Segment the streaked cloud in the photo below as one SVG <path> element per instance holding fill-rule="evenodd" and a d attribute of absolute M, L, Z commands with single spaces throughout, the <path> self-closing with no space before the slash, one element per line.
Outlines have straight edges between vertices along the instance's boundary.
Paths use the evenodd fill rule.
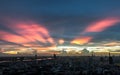
<path fill-rule="evenodd" d="M 71 40 L 72 45 L 74 42 L 74 44 L 78 44 L 82 45 L 90 42 L 94 37 L 95 36 L 90 35 L 90 33 L 92 33 L 101 32 L 110 27 L 115 25 L 116 23 L 120 22 L 120 19 L 118 18 L 106 18 L 99 21 L 95 22 L 94 22 L 86 27 L 83 31 L 82 33 L 81 31 L 81 35 L 73 40 L 72 42 Z M 90 36 L 86 36 L 86 34 L 89 34 L 89 35 Z M 80 38 L 79 39 L 79 37 L 80 37 Z M 82 38 L 81 39 L 81 37 L 82 37 Z"/>
<path fill-rule="evenodd" d="M 82 32 L 84 33 L 97 32 L 101 32 L 110 27 L 115 25 L 116 23 L 120 22 L 120 19 L 118 18 L 107 18 L 100 20 L 101 21 L 94 22 L 86 27 L 84 31 Z"/>
<path fill-rule="evenodd" d="M 120 45 L 120 42 L 116 41 L 111 41 L 113 42 L 108 42 L 102 45 L 107 46 L 116 46 Z"/>
<path fill-rule="evenodd" d="M 9 32 L 4 31 L 0 31 L 0 35 L 2 35 L 1 38 L 1 40 L 12 42 L 20 44 L 23 43 L 29 42 L 29 41 L 22 37 L 11 33 Z"/>
<path fill-rule="evenodd" d="M 0 34 L 2 35 L 1 39 L 7 41 L 16 43 L 21 44 L 25 44 L 31 42 L 35 42 L 36 40 L 41 42 L 44 43 L 49 43 L 54 44 L 55 43 L 54 40 L 50 35 L 48 30 L 42 25 L 36 23 L 30 22 L 21 22 L 17 21 L 19 22 L 13 21 L 9 21 L 7 22 L 9 23 L 5 24 L 8 28 L 12 30 L 16 33 L 18 34 L 9 33 L 11 32 L 3 31 L 1 29 Z M 8 24 L 10 25 L 7 25 Z"/>

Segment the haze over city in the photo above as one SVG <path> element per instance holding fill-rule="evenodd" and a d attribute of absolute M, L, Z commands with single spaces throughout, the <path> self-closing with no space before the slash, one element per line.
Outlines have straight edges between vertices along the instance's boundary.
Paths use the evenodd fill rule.
<path fill-rule="evenodd" d="M 0 0 L 0 53 L 10 54 L 14 54 L 21 53 L 30 54 L 37 50 L 37 52 L 43 54 L 47 55 L 55 53 L 59 54 L 63 49 L 69 52 L 74 50 L 77 52 L 82 51 L 80 50 L 86 49 L 91 52 L 93 51 L 100 52 L 120 52 L 120 33 L 119 35 L 120 29 L 120 2 L 119 0 L 113 1 L 115 0 L 11 0 L 13 1 L 7 0 Z"/>

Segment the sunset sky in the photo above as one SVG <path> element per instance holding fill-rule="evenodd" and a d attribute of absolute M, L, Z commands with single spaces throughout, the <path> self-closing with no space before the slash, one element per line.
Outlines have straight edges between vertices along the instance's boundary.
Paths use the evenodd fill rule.
<path fill-rule="evenodd" d="M 44 48 L 53 47 L 64 45 L 75 46 L 86 46 L 90 45 L 94 46 L 98 45 L 113 46 L 119 46 L 120 44 L 120 0 L 0 0 L 0 47 L 9 47 L 9 45 L 13 46 L 28 47 L 38 47 L 42 49 Z"/>

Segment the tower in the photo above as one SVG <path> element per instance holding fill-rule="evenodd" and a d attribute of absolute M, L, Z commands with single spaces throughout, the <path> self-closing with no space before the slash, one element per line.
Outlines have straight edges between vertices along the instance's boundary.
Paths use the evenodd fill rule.
<path fill-rule="evenodd" d="M 109 54 L 109 64 L 113 64 L 113 59 L 111 55 L 110 56 L 110 51 Z"/>
<path fill-rule="evenodd" d="M 54 52 L 53 57 L 55 60 L 56 58 L 56 54 Z"/>

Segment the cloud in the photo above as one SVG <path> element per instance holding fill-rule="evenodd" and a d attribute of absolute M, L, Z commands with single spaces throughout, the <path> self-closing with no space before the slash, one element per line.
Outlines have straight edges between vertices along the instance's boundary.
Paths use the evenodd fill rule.
<path fill-rule="evenodd" d="M 93 23 L 89 25 L 88 24 L 88 28 L 87 26 L 83 32 L 84 33 L 97 32 L 101 32 L 110 27 L 115 25 L 116 23 L 120 22 L 120 19 L 116 18 L 108 18 L 101 20 Z"/>
<path fill-rule="evenodd" d="M 64 42 L 64 39 L 60 39 L 58 40 L 59 44 L 64 44 L 65 40 Z"/>
<path fill-rule="evenodd" d="M 116 41 L 111 41 L 113 42 L 108 42 L 102 45 L 107 46 L 116 46 L 120 45 L 120 42 Z"/>
<path fill-rule="evenodd" d="M 71 44 L 78 44 L 82 45 L 87 43 L 91 41 L 92 39 L 92 37 L 88 36 L 82 36 L 84 37 L 79 37 L 74 39 L 74 40 L 71 41 Z"/>
<path fill-rule="evenodd" d="M 2 35 L 1 38 L 1 40 L 3 40 L 11 42 L 18 43 L 19 44 L 28 42 L 29 41 L 24 38 L 20 36 L 13 34 L 9 32 L 4 31 L 0 31 L 0 35 Z"/>
<path fill-rule="evenodd" d="M 72 44 L 80 44 L 81 45 L 88 43 L 95 37 L 93 35 L 90 35 L 90 34 L 95 33 L 96 34 L 97 32 L 101 32 L 110 27 L 116 25 L 116 23 L 120 22 L 120 19 L 119 18 L 106 18 L 96 22 L 94 22 L 91 24 L 88 25 L 81 33 L 80 36 L 75 38 L 75 39 L 71 41 Z M 89 34 L 89 35 L 88 34 Z M 86 36 L 87 35 L 87 36 Z"/>
<path fill-rule="evenodd" d="M 1 30 L 0 33 L 2 35 L 1 39 L 7 41 L 16 43 L 21 44 L 25 44 L 31 42 L 36 42 L 36 40 L 37 40 L 43 43 L 47 43 L 54 44 L 55 43 L 54 39 L 50 36 L 49 31 L 42 25 L 29 21 L 30 22 L 26 21 L 28 22 L 25 22 L 21 21 L 23 22 L 19 21 L 13 21 L 9 20 L 11 21 L 6 21 L 8 22 L 3 25 L 5 25 L 10 29 L 14 31 L 14 32 L 18 34 L 18 35 L 5 31 Z"/>

